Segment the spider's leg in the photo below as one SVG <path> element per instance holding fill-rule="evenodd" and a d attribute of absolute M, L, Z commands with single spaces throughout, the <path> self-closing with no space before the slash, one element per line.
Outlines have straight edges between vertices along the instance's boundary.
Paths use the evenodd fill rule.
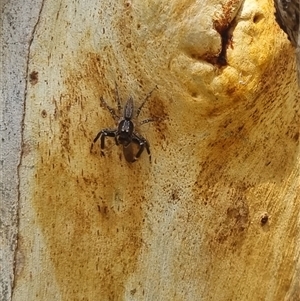
<path fill-rule="evenodd" d="M 147 94 L 145 99 L 137 110 L 136 117 L 138 117 L 141 111 L 141 110 L 148 99 L 151 95 L 153 91 L 157 88 L 157 85 Z"/>
<path fill-rule="evenodd" d="M 93 141 L 93 144 L 98 140 L 102 132 L 101 130 L 96 136 Z"/>
<path fill-rule="evenodd" d="M 140 122 L 139 121 L 139 125 L 141 125 L 151 122 L 158 121 L 161 119 L 159 118 L 149 118 L 144 120 Z"/>
<path fill-rule="evenodd" d="M 102 105 L 103 106 L 109 111 L 112 117 L 116 120 L 120 119 L 119 118 L 116 114 L 114 109 L 109 106 L 102 96 L 100 97 L 100 101 Z"/>
<path fill-rule="evenodd" d="M 145 140 L 145 147 L 149 158 L 149 162 L 151 163 L 151 159 L 150 146 L 147 140 Z"/>
<path fill-rule="evenodd" d="M 105 137 L 116 137 L 117 130 L 104 129 L 98 133 L 93 142 L 95 143 L 99 138 L 100 136 L 100 155 L 104 156 L 105 155 L 103 151 L 103 150 L 105 147 Z"/>
<path fill-rule="evenodd" d="M 145 147 L 148 154 L 150 163 L 151 163 L 151 159 L 150 146 L 148 142 L 144 137 L 140 136 L 135 133 L 133 133 L 132 142 L 133 142 L 139 145 L 139 149 L 133 160 L 133 162 L 137 160 L 140 157 Z"/>
<path fill-rule="evenodd" d="M 121 108 L 121 103 L 119 95 L 117 83 L 115 81 L 115 97 L 117 101 L 118 113 L 121 114 L 122 106 Z"/>
<path fill-rule="evenodd" d="M 94 143 L 98 140 L 101 135 L 102 131 L 100 131 L 96 136 L 93 141 L 91 145 L 90 151 L 92 151 L 92 149 L 94 145 Z"/>

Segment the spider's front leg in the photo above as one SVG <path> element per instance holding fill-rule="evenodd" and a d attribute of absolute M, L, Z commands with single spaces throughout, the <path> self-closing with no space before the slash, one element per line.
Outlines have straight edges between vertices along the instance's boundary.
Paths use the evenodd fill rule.
<path fill-rule="evenodd" d="M 120 115 L 121 113 L 122 108 L 120 99 L 118 89 L 117 83 L 115 81 L 115 97 L 117 102 L 118 112 Z"/>
<path fill-rule="evenodd" d="M 150 163 L 151 163 L 151 159 L 150 146 L 148 142 L 144 137 L 140 136 L 135 133 L 133 133 L 132 142 L 133 142 L 139 145 L 139 149 L 133 160 L 133 162 L 137 160 L 140 156 L 146 147 L 146 150 L 148 154 Z"/>
<path fill-rule="evenodd" d="M 92 148 L 93 146 L 93 145 L 100 137 L 100 155 L 105 156 L 103 150 L 105 147 L 105 137 L 112 137 L 116 138 L 117 132 L 116 130 L 104 129 L 97 134 L 97 135 L 93 141 Z"/>
<path fill-rule="evenodd" d="M 140 126 L 147 123 L 159 121 L 162 119 L 155 117 L 153 118 L 148 118 L 140 122 L 139 123 Z"/>
<path fill-rule="evenodd" d="M 107 103 L 101 95 L 100 100 L 101 105 L 109 111 L 112 117 L 113 117 L 116 122 L 119 118 L 116 113 L 114 109 L 107 104 Z"/>
<path fill-rule="evenodd" d="M 146 102 L 150 97 L 153 92 L 157 87 L 157 84 L 146 96 L 146 97 L 140 106 L 137 110 L 136 115 L 136 117 L 138 117 L 143 107 Z"/>

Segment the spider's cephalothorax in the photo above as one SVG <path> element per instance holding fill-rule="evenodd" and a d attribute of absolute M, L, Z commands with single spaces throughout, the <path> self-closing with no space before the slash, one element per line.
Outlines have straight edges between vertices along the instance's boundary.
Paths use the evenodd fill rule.
<path fill-rule="evenodd" d="M 110 113 L 117 123 L 117 129 L 109 129 L 107 128 L 102 130 L 98 133 L 93 141 L 92 146 L 100 138 L 100 143 L 101 155 L 105 156 L 104 155 L 105 141 L 105 137 L 111 137 L 115 138 L 115 143 L 118 145 L 122 145 L 125 158 L 128 162 L 133 162 L 137 160 L 145 148 L 148 154 L 150 162 L 151 162 L 150 146 L 147 140 L 142 136 L 135 131 L 135 127 L 133 121 L 132 121 L 134 109 L 133 98 L 129 96 L 129 98 L 125 105 L 122 117 L 119 117 L 122 109 L 117 87 L 116 88 L 116 97 L 118 108 L 118 115 L 116 114 L 114 109 L 110 107 L 102 97 L 100 99 L 101 103 Z M 138 117 L 144 104 L 151 95 L 154 89 L 146 96 L 145 99 L 137 110 L 136 117 Z M 138 146 L 138 150 L 135 155 L 131 153 L 132 151 L 131 147 L 132 142 Z M 140 125 L 157 120 L 155 119 L 150 119 L 150 118 L 140 122 L 139 125 Z"/>

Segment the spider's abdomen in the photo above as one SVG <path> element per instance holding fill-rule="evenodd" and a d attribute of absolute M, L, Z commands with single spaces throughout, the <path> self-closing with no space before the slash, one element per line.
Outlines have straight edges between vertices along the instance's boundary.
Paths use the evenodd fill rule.
<path fill-rule="evenodd" d="M 133 103 L 133 99 L 131 96 L 126 103 L 124 109 L 124 116 L 122 116 L 126 119 L 131 119 L 133 116 L 133 108 L 134 110 Z"/>

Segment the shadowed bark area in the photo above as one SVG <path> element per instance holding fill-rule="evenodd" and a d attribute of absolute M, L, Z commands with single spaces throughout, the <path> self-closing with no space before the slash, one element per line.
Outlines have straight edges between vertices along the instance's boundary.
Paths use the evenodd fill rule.
<path fill-rule="evenodd" d="M 28 58 L 20 182 L 18 241 L 13 301 L 36 300 L 261 300 L 294 300 L 299 294 L 297 279 L 299 248 L 299 120 L 297 80 L 292 46 L 275 21 L 273 5 L 268 1 L 241 1 L 210 0 L 202 3 L 178 0 L 171 3 L 163 1 L 91 1 L 83 3 L 44 2 L 33 35 Z M 152 158 L 151 164 L 145 150 L 134 164 L 127 162 L 122 149 L 113 136 L 105 139 L 104 156 L 100 156 L 100 140 L 91 148 L 94 137 L 103 129 L 116 129 L 116 124 L 109 111 L 103 107 L 102 96 L 109 107 L 117 109 L 115 89 L 117 83 L 122 107 L 131 96 L 136 110 L 140 106 L 149 92 L 154 90 L 137 119 L 132 119 L 138 133 L 149 141 Z M 139 122 L 148 118 L 157 120 L 139 126 Z M 125 154 L 134 158 L 138 148 L 134 145 L 132 154 Z"/>

